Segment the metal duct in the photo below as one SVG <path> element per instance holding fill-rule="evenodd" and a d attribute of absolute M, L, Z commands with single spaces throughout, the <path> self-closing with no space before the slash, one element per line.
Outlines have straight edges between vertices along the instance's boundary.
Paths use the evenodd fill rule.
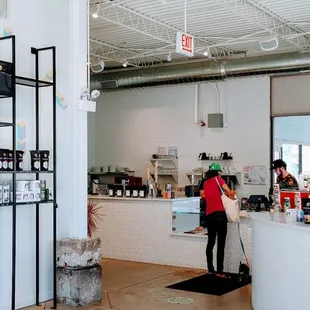
<path fill-rule="evenodd" d="M 107 71 L 96 75 L 92 75 L 91 80 L 91 89 L 98 89 L 104 91 L 109 91 L 133 88 L 147 87 L 187 83 L 203 81 L 209 81 L 234 77 L 277 74 L 287 72 L 297 72 L 310 69 L 310 52 L 299 52 L 297 53 L 276 54 L 264 56 L 238 59 L 211 61 L 202 60 L 184 63 L 164 65 L 156 67 L 137 69 L 131 69 L 111 71 Z"/>

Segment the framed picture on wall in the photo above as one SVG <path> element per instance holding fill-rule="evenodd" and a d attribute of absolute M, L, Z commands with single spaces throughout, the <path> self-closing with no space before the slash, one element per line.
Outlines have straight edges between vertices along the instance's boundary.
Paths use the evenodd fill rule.
<path fill-rule="evenodd" d="M 168 147 L 168 155 L 171 156 L 175 157 L 176 159 L 178 156 L 177 147 Z"/>
<path fill-rule="evenodd" d="M 162 146 L 158 147 L 158 149 L 157 154 L 160 155 L 167 155 L 167 148 Z"/>

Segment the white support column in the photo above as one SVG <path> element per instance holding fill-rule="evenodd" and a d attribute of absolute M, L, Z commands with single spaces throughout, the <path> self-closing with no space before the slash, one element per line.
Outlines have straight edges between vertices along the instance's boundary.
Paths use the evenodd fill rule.
<path fill-rule="evenodd" d="M 70 237 L 86 238 L 87 234 L 87 112 L 78 110 L 78 101 L 81 89 L 87 87 L 87 46 L 88 34 L 87 29 L 88 17 L 87 10 L 88 0 L 69 0 L 70 5 L 69 34 L 70 45 L 69 54 L 70 63 L 68 63 L 70 80 L 70 102 L 68 106 L 70 117 L 68 124 L 70 124 L 69 132 L 72 149 L 69 150 L 71 155 L 68 154 L 68 163 L 71 167 L 71 179 L 72 183 L 69 187 L 72 191 L 67 195 L 71 196 L 71 201 L 70 206 L 62 206 L 62 208 L 70 207 L 70 211 L 68 221 L 70 228 Z"/>

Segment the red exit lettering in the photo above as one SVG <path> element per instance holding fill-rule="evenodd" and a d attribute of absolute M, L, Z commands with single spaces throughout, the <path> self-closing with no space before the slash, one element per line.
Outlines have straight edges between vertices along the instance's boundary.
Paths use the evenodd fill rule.
<path fill-rule="evenodd" d="M 190 36 L 188 36 L 184 34 L 182 34 L 182 49 L 185 51 L 192 53 L 192 44 L 193 38 Z"/>

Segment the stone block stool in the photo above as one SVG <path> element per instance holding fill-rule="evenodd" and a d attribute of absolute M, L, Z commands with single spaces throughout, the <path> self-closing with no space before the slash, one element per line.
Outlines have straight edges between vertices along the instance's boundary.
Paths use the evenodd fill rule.
<path fill-rule="evenodd" d="M 57 242 L 57 299 L 58 303 L 76 307 L 82 306 L 101 301 L 102 295 L 102 269 L 99 263 L 101 258 L 100 251 L 100 247 L 101 243 L 99 238 L 90 238 L 86 239 L 62 239 Z"/>

